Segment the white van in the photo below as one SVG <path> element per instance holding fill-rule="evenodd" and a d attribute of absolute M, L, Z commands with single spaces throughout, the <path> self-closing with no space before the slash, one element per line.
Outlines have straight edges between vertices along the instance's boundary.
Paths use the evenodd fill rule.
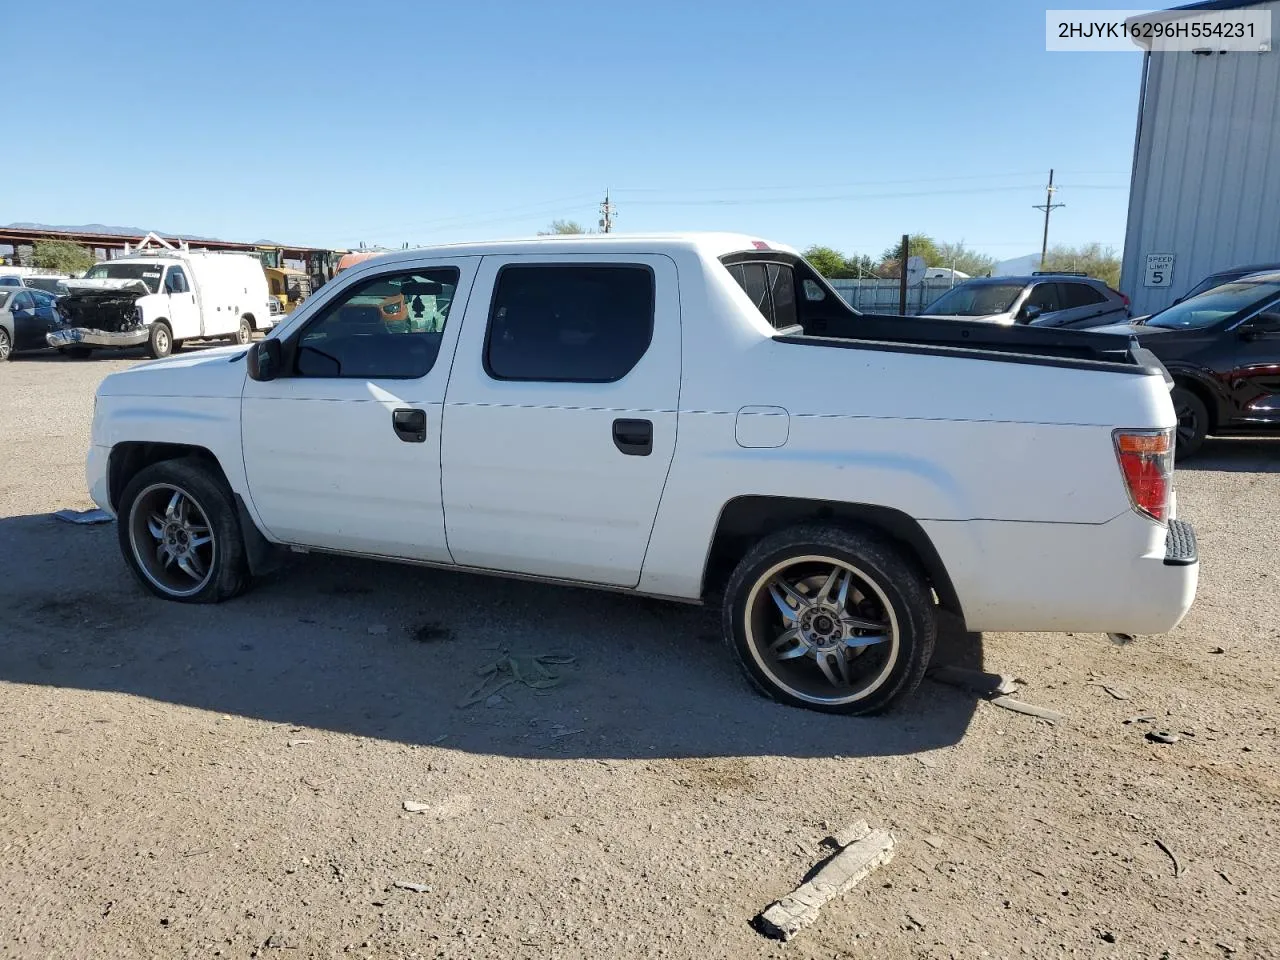
<path fill-rule="evenodd" d="M 68 293 L 57 299 L 57 321 L 45 338 L 49 344 L 75 356 L 86 356 L 93 349 L 146 345 L 152 357 L 165 357 L 189 339 L 227 338 L 248 345 L 255 330 L 266 330 L 274 323 L 266 278 L 259 260 L 252 255 L 163 248 L 136 253 L 96 264 L 82 279 L 67 281 Z"/>

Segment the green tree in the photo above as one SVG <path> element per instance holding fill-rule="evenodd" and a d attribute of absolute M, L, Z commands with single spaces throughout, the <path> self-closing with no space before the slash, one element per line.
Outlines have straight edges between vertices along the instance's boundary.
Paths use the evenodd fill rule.
<path fill-rule="evenodd" d="M 937 244 L 938 263 L 929 265 L 951 268 L 976 277 L 986 275 L 995 267 L 997 262 L 995 258 L 968 248 L 961 241 L 956 243 L 945 242 Z"/>
<path fill-rule="evenodd" d="M 49 269 L 78 276 L 88 270 L 96 262 L 91 250 L 66 240 L 47 239 L 35 241 L 33 255 L 33 265 L 40 268 Z"/>
<path fill-rule="evenodd" d="M 1090 276 L 1102 280 L 1113 287 L 1118 287 L 1122 261 L 1113 248 L 1096 243 L 1090 243 L 1078 247 L 1056 246 L 1050 248 L 1040 269 L 1084 272 Z"/>
<path fill-rule="evenodd" d="M 805 258 L 820 274 L 829 279 L 839 278 L 845 276 L 846 261 L 843 254 L 831 247 L 818 245 L 812 245 L 802 252 Z"/>
<path fill-rule="evenodd" d="M 940 261 L 937 242 L 925 234 L 911 234 L 909 240 L 909 256 L 921 256 L 924 260 L 926 267 L 945 265 Z M 902 258 L 902 243 L 900 241 L 884 251 L 877 271 L 883 276 L 899 276 L 900 265 Z"/>
<path fill-rule="evenodd" d="M 852 278 L 867 278 L 877 276 L 877 264 L 870 256 L 863 254 L 856 254 L 845 258 L 844 265 L 844 276 Z"/>
<path fill-rule="evenodd" d="M 568 235 L 585 234 L 590 232 L 576 221 L 570 220 L 558 219 L 552 221 L 547 230 L 539 231 L 538 235 Z"/>

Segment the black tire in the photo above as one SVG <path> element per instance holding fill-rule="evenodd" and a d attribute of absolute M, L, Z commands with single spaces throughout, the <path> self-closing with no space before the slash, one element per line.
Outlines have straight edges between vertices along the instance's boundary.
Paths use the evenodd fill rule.
<path fill-rule="evenodd" d="M 150 357 L 158 359 L 169 356 L 173 350 L 173 337 L 171 328 L 166 321 L 156 320 L 150 326 L 150 331 L 147 344 Z"/>
<path fill-rule="evenodd" d="M 12 342 L 8 330 L 0 327 L 0 362 L 10 361 L 13 357 Z"/>
<path fill-rule="evenodd" d="M 86 359 L 90 357 L 92 353 L 92 349 L 87 347 L 66 347 L 58 349 L 60 353 L 72 359 Z"/>
<path fill-rule="evenodd" d="M 244 542 L 231 492 L 217 473 L 196 459 L 162 461 L 143 469 L 127 484 L 118 504 L 117 536 L 125 561 L 142 586 L 160 598 L 187 603 L 217 603 L 238 595 L 248 586 L 249 578 Z M 182 497 L 175 512 L 163 512 L 163 507 L 173 505 L 173 494 Z M 199 544 L 203 529 L 211 539 Z M 154 530 L 153 522 L 159 521 L 159 536 Z"/>
<path fill-rule="evenodd" d="M 937 630 L 937 613 L 930 588 L 918 565 L 890 542 L 874 533 L 821 524 L 806 524 L 761 539 L 738 564 L 726 587 L 722 613 L 723 634 L 751 682 L 764 694 L 783 703 L 829 713 L 864 715 L 882 712 L 918 688 L 932 656 Z M 782 573 L 796 595 L 811 605 L 802 608 L 772 595 Z M 795 614 L 789 617 L 780 611 L 784 601 Z M 828 593 L 836 593 L 828 606 L 821 602 Z M 798 629 L 804 621 L 813 629 L 808 633 Z M 783 634 L 798 634 L 789 642 Z"/>
<path fill-rule="evenodd" d="M 247 316 L 241 317 L 237 331 L 234 337 L 234 341 L 238 344 L 243 346 L 252 343 L 253 325 Z"/>
<path fill-rule="evenodd" d="M 1176 386 L 1170 394 L 1178 421 L 1176 436 L 1175 457 L 1180 460 L 1194 456 L 1200 449 L 1208 432 L 1210 419 L 1208 409 L 1200 397 L 1186 387 Z"/>

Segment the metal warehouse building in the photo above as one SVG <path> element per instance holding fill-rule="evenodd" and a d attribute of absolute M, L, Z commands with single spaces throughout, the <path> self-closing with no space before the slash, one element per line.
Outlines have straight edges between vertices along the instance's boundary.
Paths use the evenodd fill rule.
<path fill-rule="evenodd" d="M 1135 316 L 1162 310 L 1210 272 L 1236 265 L 1280 260 L 1280 52 L 1225 52 L 1207 49 L 1194 52 L 1145 52 L 1121 284 L 1131 299 Z M 1240 10 L 1271 10 L 1273 29 L 1280 36 L 1280 0 L 1262 3 L 1204 2 L 1181 7 L 1170 13 Z"/>

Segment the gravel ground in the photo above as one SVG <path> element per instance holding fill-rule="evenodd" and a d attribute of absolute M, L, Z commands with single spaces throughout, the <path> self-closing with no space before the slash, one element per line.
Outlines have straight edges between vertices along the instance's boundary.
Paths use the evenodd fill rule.
<path fill-rule="evenodd" d="M 1033 957 L 1280 957 L 1280 769 L 1277 728 L 1280 442 L 1216 441 L 1178 479 L 1181 514 L 1197 524 L 1203 559 L 1199 602 L 1177 632 L 1117 647 L 1099 635 L 967 635 L 951 626 L 937 657 L 1021 678 L 1023 699 L 1066 715 L 1054 726 L 932 682 L 894 715 L 868 720 L 829 718 L 768 703 L 745 688 L 704 611 L 643 600 L 347 560 L 303 557 L 240 600 L 213 608 L 182 607 L 150 599 L 127 577 L 111 527 L 72 527 L 49 518 L 52 509 L 88 506 L 82 467 L 96 382 L 132 361 L 25 358 L 0 367 L 0 930 L 0 956 L 25 957 Z M 786 946 L 761 938 L 749 921 L 822 859 L 821 839 L 859 817 L 895 831 L 898 856 Z M 518 684 L 464 707 L 488 666 L 506 655 L 567 655 L 559 685 L 537 691 Z M 1177 734 L 1174 744 L 1148 742 L 1152 730 Z"/>

